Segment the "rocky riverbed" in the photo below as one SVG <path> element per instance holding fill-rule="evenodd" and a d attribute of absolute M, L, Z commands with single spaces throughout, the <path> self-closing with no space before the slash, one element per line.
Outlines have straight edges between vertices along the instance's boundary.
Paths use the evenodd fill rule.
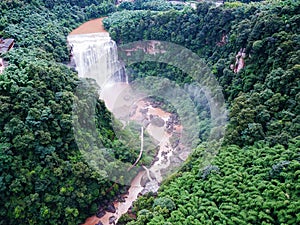
<path fill-rule="evenodd" d="M 126 89 L 130 89 L 130 85 L 122 83 L 112 85 L 103 91 L 102 97 L 108 107 L 119 120 L 130 120 L 139 123 L 151 137 L 155 139 L 159 146 L 157 154 L 149 168 L 143 166 L 142 169 L 132 181 L 128 192 L 112 203 L 108 203 L 99 208 L 97 215 L 94 216 L 87 219 L 84 225 L 103 225 L 116 224 L 119 218 L 129 210 L 134 202 L 139 196 L 149 192 L 157 192 L 164 177 L 168 175 L 172 170 L 173 167 L 178 165 L 188 157 L 184 155 L 184 147 L 181 145 L 180 140 L 181 133 L 183 129 L 177 115 L 164 111 L 161 103 L 150 98 L 134 99 L 128 96 Z M 108 93 L 114 93 L 113 97 Z M 121 113 L 119 109 L 123 109 Z"/>

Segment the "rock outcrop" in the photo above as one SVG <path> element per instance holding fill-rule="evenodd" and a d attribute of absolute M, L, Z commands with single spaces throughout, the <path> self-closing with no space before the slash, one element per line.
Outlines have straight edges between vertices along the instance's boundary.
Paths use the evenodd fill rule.
<path fill-rule="evenodd" d="M 230 65 L 232 66 L 230 66 L 234 73 L 238 73 L 239 71 L 245 67 L 245 59 L 246 57 L 245 48 L 241 48 L 239 52 L 237 53 L 236 57 L 236 61 L 234 65 L 232 64 Z"/>

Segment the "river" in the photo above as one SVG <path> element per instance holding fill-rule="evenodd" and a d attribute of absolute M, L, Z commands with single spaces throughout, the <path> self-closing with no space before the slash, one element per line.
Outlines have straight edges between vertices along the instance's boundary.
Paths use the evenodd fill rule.
<path fill-rule="evenodd" d="M 156 159 L 149 168 L 144 168 L 145 170 L 138 173 L 132 181 L 128 193 L 123 195 L 124 202 L 115 201 L 113 203 L 116 209 L 115 213 L 106 212 L 104 216 L 100 218 L 93 216 L 87 219 L 84 225 L 94 225 L 101 221 L 103 225 L 110 225 L 109 220 L 113 217 L 116 224 L 121 216 L 127 212 L 139 195 L 150 191 L 157 192 L 160 183 L 163 179 L 162 171 L 165 171 L 170 164 L 170 158 L 174 149 L 171 146 L 170 139 L 173 133 L 169 133 L 166 128 L 166 125 L 172 114 L 163 110 L 159 107 L 153 106 L 152 102 L 146 99 L 142 99 L 132 102 L 132 99 L 127 99 L 127 94 L 131 88 L 129 84 L 123 83 L 116 83 L 105 86 L 101 94 L 101 97 L 104 101 L 108 109 L 120 120 L 124 120 L 124 118 L 141 123 L 145 120 L 151 121 L 150 117 L 161 118 L 164 122 L 164 126 L 158 126 L 150 122 L 145 128 L 145 132 L 148 132 L 159 144 L 159 149 L 156 156 Z M 125 117 L 129 114 L 125 110 L 121 111 L 119 110 L 125 107 L 129 108 L 129 104 L 131 109 L 134 109 L 134 112 L 130 112 L 130 117 Z M 173 129 L 177 134 L 182 131 L 181 125 L 174 125 Z M 148 175 L 148 182 L 142 186 L 141 181 L 144 175 Z"/>
<path fill-rule="evenodd" d="M 125 201 L 121 202 L 116 201 L 112 202 L 116 210 L 115 213 L 106 212 L 104 216 L 100 218 L 93 216 L 86 219 L 84 225 L 88 225 L 103 224 L 103 225 L 116 224 L 119 218 L 126 213 L 140 194 L 144 194 L 148 192 L 157 192 L 160 184 L 172 165 L 185 160 L 188 154 L 183 150 L 180 155 L 174 153 L 175 148 L 180 150 L 180 142 L 175 145 L 169 140 L 175 135 L 180 136 L 183 131 L 183 127 L 178 122 L 174 123 L 174 118 L 172 114 L 163 110 L 146 96 L 140 96 L 130 95 L 132 87 L 126 82 L 111 82 L 105 83 L 98 77 L 103 75 L 103 63 L 112 60 L 117 60 L 116 53 L 116 45 L 110 38 L 108 33 L 103 29 L 102 18 L 90 21 L 82 25 L 70 33 L 67 40 L 72 47 L 74 55 L 73 57 L 77 59 L 76 68 L 80 77 L 89 77 L 95 79 L 101 88 L 100 98 L 104 100 L 106 106 L 114 115 L 119 120 L 125 125 L 130 121 L 136 121 L 155 140 L 159 147 L 155 157 L 149 168 L 143 166 L 144 170 L 140 171 L 131 182 L 128 192 L 122 196 Z M 110 63 L 106 71 L 109 75 L 111 72 L 111 66 L 117 63 Z M 119 81 L 127 81 L 124 78 L 124 73 L 120 70 L 123 75 Z M 100 67 L 93 65 L 100 62 Z M 176 155 L 176 162 L 174 162 L 174 155 Z M 98 44 L 99 40 L 102 43 Z M 129 168 L 124 168 L 125 171 Z"/>

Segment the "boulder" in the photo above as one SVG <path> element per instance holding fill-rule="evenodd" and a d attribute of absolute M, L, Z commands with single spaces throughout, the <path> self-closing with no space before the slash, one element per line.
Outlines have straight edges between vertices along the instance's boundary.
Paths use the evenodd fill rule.
<path fill-rule="evenodd" d="M 143 114 L 147 114 L 148 110 L 147 108 L 145 109 L 140 109 L 139 111 Z"/>
<path fill-rule="evenodd" d="M 142 187 L 145 187 L 147 182 L 149 182 L 149 180 L 147 174 L 145 173 L 141 179 L 140 184 Z"/>
<path fill-rule="evenodd" d="M 111 203 L 108 205 L 107 206 L 105 209 L 107 212 L 114 213 L 116 212 L 115 206 Z"/>
<path fill-rule="evenodd" d="M 103 210 L 98 210 L 97 214 L 96 212 L 96 217 L 101 218 L 107 213 Z"/>
<path fill-rule="evenodd" d="M 180 159 L 183 161 L 184 161 L 188 158 L 189 154 L 189 152 L 183 152 L 179 154 L 178 157 Z"/>
<path fill-rule="evenodd" d="M 111 216 L 110 218 L 109 216 L 109 224 L 115 224 L 116 217 L 115 216 Z"/>
<path fill-rule="evenodd" d="M 173 141 L 172 142 L 171 144 L 172 148 L 176 148 L 179 144 L 179 140 L 178 139 Z"/>
<path fill-rule="evenodd" d="M 138 106 L 134 105 L 130 111 L 129 116 L 131 117 L 135 115 L 137 110 Z"/>
<path fill-rule="evenodd" d="M 126 201 L 124 197 L 123 196 L 119 196 L 118 199 L 119 202 L 125 202 Z"/>
<path fill-rule="evenodd" d="M 143 127 L 147 127 L 150 123 L 150 121 L 146 118 L 144 118 L 142 122 L 143 123 Z"/>
<path fill-rule="evenodd" d="M 165 125 L 165 121 L 161 118 L 155 115 L 156 116 L 152 116 L 152 119 L 150 116 L 150 121 L 152 125 L 159 127 L 163 127 Z"/>
<path fill-rule="evenodd" d="M 181 163 L 182 161 L 179 157 L 173 156 L 171 158 L 171 162 L 172 164 L 176 164 L 176 165 Z"/>
<path fill-rule="evenodd" d="M 146 172 L 141 179 L 140 184 L 142 187 L 145 187 L 148 182 L 150 182 L 149 178 Z M 149 171 L 150 175 L 151 178 L 154 179 L 155 179 L 155 174 L 151 171 Z"/>

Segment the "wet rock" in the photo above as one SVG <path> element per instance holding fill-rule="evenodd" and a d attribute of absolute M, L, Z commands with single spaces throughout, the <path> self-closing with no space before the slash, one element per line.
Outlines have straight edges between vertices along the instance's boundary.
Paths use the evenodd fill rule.
<path fill-rule="evenodd" d="M 128 213 L 133 213 L 133 206 L 131 205 L 128 210 Z"/>
<path fill-rule="evenodd" d="M 147 182 L 149 182 L 149 180 L 146 174 L 141 178 L 140 183 L 140 185 L 143 187 L 145 187 Z"/>
<path fill-rule="evenodd" d="M 155 156 L 153 161 L 151 165 L 152 165 L 157 161 L 159 161 L 159 157 L 157 156 Z"/>
<path fill-rule="evenodd" d="M 141 179 L 140 184 L 142 187 L 145 187 L 148 182 L 150 182 L 149 178 L 146 172 Z M 155 179 L 155 174 L 151 171 L 149 171 L 151 179 Z"/>
<path fill-rule="evenodd" d="M 173 126 L 176 125 L 180 125 L 180 121 L 178 115 L 176 114 L 171 114 L 167 122 L 171 125 Z"/>
<path fill-rule="evenodd" d="M 155 175 L 151 170 L 150 172 L 150 177 L 153 179 L 155 179 Z"/>
<path fill-rule="evenodd" d="M 171 157 L 171 163 L 174 164 L 179 164 L 183 161 L 181 159 L 175 156 Z"/>
<path fill-rule="evenodd" d="M 105 210 L 101 209 L 102 210 L 98 210 L 97 214 L 96 212 L 96 217 L 101 218 L 106 214 Z"/>
<path fill-rule="evenodd" d="M 129 114 L 130 117 L 134 116 L 136 113 L 136 109 L 137 111 L 138 106 L 134 105 L 131 110 Z"/>
<path fill-rule="evenodd" d="M 165 163 L 167 163 L 168 159 L 167 155 L 164 155 L 162 162 Z"/>
<path fill-rule="evenodd" d="M 109 216 L 109 224 L 115 224 L 116 217 L 115 216 L 111 216 L 110 218 Z"/>
<path fill-rule="evenodd" d="M 166 123 L 166 131 L 169 135 L 170 134 L 173 132 L 174 128 L 174 127 L 173 123 L 168 120 Z"/>
<path fill-rule="evenodd" d="M 159 183 L 155 180 L 153 180 L 147 183 L 145 188 L 143 189 L 142 193 L 143 195 L 150 192 L 154 193 L 158 193 L 157 192 L 159 188 Z"/>
<path fill-rule="evenodd" d="M 166 128 L 168 128 L 172 126 L 172 124 L 169 120 L 167 121 L 166 122 Z"/>
<path fill-rule="evenodd" d="M 168 153 L 169 152 L 163 151 L 162 150 L 161 155 L 162 157 L 166 157 L 166 156 Z"/>
<path fill-rule="evenodd" d="M 180 153 L 184 150 L 179 146 L 177 146 L 174 150 L 174 152 L 179 153 Z"/>
<path fill-rule="evenodd" d="M 144 118 L 143 122 L 142 120 L 143 126 L 143 127 L 147 127 L 150 123 L 150 121 L 146 118 Z"/>
<path fill-rule="evenodd" d="M 148 110 L 147 108 L 145 109 L 141 108 L 143 109 L 138 110 L 143 114 L 147 114 Z"/>
<path fill-rule="evenodd" d="M 152 100 L 151 105 L 154 109 L 155 108 L 161 107 L 162 103 L 163 102 L 153 101 Z"/>
<path fill-rule="evenodd" d="M 174 141 L 171 143 L 171 145 L 173 149 L 177 147 L 179 144 L 179 140 L 178 139 Z"/>
<path fill-rule="evenodd" d="M 113 204 L 111 202 L 105 209 L 107 212 L 114 213 L 116 212 L 116 210 Z"/>
<path fill-rule="evenodd" d="M 142 122 L 146 120 L 148 120 L 147 115 L 146 113 L 142 113 L 141 116 L 140 122 L 141 121 Z"/>
<path fill-rule="evenodd" d="M 185 161 L 188 157 L 189 156 L 189 152 L 183 152 L 178 155 L 179 159 L 182 159 L 180 160 Z"/>
<path fill-rule="evenodd" d="M 165 131 L 169 134 L 172 134 L 173 130 L 174 129 L 170 128 Z"/>
<path fill-rule="evenodd" d="M 158 116 L 154 116 L 153 115 L 152 120 L 150 116 L 150 121 L 152 125 L 159 127 L 163 127 L 165 125 L 165 121 L 161 118 Z"/>
<path fill-rule="evenodd" d="M 118 199 L 119 202 L 125 202 L 126 201 L 124 197 L 123 196 L 119 196 Z"/>

